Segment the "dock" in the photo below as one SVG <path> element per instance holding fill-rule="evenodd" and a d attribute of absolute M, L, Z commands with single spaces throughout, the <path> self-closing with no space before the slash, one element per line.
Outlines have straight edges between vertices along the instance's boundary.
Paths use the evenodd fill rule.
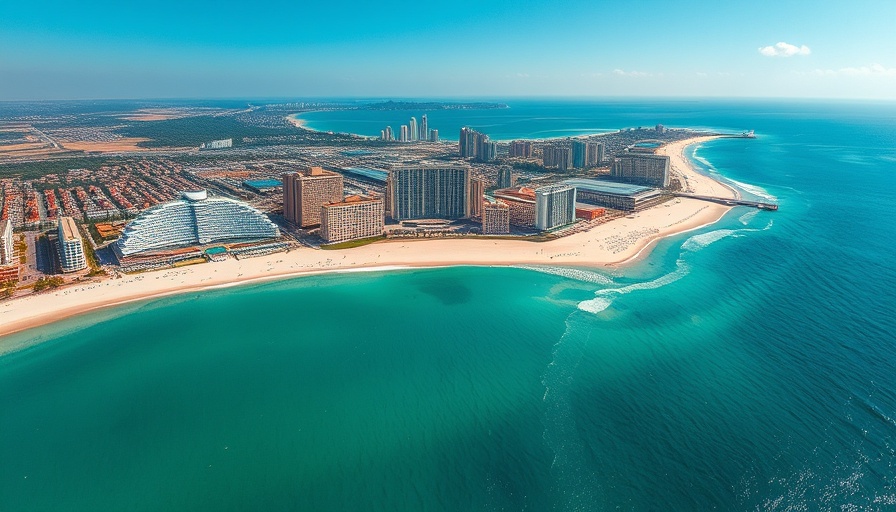
<path fill-rule="evenodd" d="M 729 206 L 744 206 L 753 207 L 764 210 L 773 211 L 778 211 L 778 205 L 773 203 L 768 203 L 764 202 L 730 198 L 726 198 L 685 193 L 673 193 L 673 197 L 681 197 L 694 199 L 717 203 Z"/>

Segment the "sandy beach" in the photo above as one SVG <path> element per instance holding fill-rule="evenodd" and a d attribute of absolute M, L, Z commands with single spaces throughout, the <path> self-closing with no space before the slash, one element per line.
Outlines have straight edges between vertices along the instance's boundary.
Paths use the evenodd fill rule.
<path fill-rule="evenodd" d="M 45 324 L 104 307 L 191 291 L 326 272 L 463 265 L 500 266 L 527 265 L 566 266 L 601 268 L 623 265 L 647 255 L 656 241 L 664 237 L 696 229 L 715 222 L 731 209 L 727 206 L 684 198 L 678 198 L 628 217 L 618 219 L 556 240 L 540 243 L 521 240 L 458 239 L 394 240 L 343 250 L 317 250 L 303 247 L 289 252 L 242 260 L 229 259 L 225 261 L 123 276 L 117 279 L 106 278 L 0 303 L 0 336 Z M 684 156 L 685 147 L 715 137 L 698 137 L 666 146 L 659 152 L 670 155 L 673 171 L 686 180 L 690 191 L 700 194 L 735 197 L 736 191 L 695 171 Z"/>

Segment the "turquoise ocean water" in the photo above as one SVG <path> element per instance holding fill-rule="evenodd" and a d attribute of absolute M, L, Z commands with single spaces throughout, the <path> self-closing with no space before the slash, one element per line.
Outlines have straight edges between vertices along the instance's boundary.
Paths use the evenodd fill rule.
<path fill-rule="evenodd" d="M 611 128 L 657 124 L 757 131 L 756 140 L 717 140 L 691 151 L 702 170 L 731 179 L 749 194 L 776 199 L 782 208 L 774 213 L 737 208 L 714 226 L 661 241 L 650 257 L 632 267 L 612 271 L 467 267 L 321 276 L 184 295 L 97 313 L 16 335 L 3 343 L 43 342 L 0 358 L 0 510 L 828 510 L 892 510 L 896 505 L 896 225 L 896 106 L 890 103 L 680 102 L 600 103 L 544 101 L 487 113 L 497 139 L 527 135 L 520 117 L 531 108 L 533 137 L 542 132 L 544 112 L 553 112 L 553 134 L 574 133 L 584 126 Z M 335 114 L 311 123 L 314 128 L 364 132 Z"/>

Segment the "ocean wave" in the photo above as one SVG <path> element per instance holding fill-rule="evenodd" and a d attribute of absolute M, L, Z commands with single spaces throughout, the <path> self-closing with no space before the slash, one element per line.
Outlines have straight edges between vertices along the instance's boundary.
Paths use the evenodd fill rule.
<path fill-rule="evenodd" d="M 738 236 L 742 233 L 760 231 L 754 228 L 745 228 L 736 230 L 726 229 L 720 229 L 694 235 L 685 240 L 681 247 L 682 253 L 676 261 L 676 268 L 671 272 L 650 281 L 635 283 L 616 288 L 608 288 L 597 291 L 594 298 L 582 301 L 576 306 L 579 310 L 589 313 L 596 314 L 608 309 L 612 303 L 614 298 L 635 291 L 656 289 L 674 282 L 686 276 L 690 271 L 690 266 L 685 259 L 687 254 L 696 252 L 722 239 L 733 236 Z M 772 223 L 768 224 L 765 229 L 769 229 Z"/>
<path fill-rule="evenodd" d="M 656 289 L 665 286 L 682 278 L 690 272 L 690 266 L 685 262 L 683 258 L 679 258 L 676 263 L 676 269 L 669 273 L 653 280 L 645 282 L 631 284 L 617 288 L 610 288 L 601 290 L 595 293 L 595 298 L 580 302 L 577 306 L 579 310 L 590 313 L 598 313 L 605 310 L 612 304 L 613 298 L 635 291 Z"/>
<path fill-rule="evenodd" d="M 753 209 L 741 216 L 738 220 L 744 225 L 748 225 L 751 220 L 759 213 L 760 209 Z"/>
<path fill-rule="evenodd" d="M 525 269 L 563 277 L 579 281 L 598 284 L 613 284 L 612 279 L 595 271 L 570 268 L 542 266 L 516 265 L 517 268 Z"/>
<path fill-rule="evenodd" d="M 740 230 L 720 229 L 693 236 L 686 240 L 682 246 L 685 251 L 695 252 L 708 246 L 717 241 L 736 234 Z"/>
<path fill-rule="evenodd" d="M 730 178 L 725 178 L 730 182 L 748 193 L 761 198 L 765 199 L 769 201 L 777 201 L 777 197 L 773 195 L 763 188 L 758 186 L 745 183 L 734 180 Z"/>

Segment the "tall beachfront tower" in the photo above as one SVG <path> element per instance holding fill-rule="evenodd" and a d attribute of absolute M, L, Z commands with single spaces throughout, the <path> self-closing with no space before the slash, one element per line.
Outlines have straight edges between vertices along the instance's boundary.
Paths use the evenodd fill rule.
<path fill-rule="evenodd" d="M 77 225 L 72 217 L 60 217 L 58 221 L 58 249 L 61 268 L 63 272 L 72 272 L 84 269 L 87 267 L 86 259 L 83 248 L 83 243 Z"/>
<path fill-rule="evenodd" d="M 667 188 L 670 184 L 670 157 L 663 155 L 636 153 L 624 153 L 617 156 L 611 168 L 611 177 L 619 181 L 652 187 Z"/>
<path fill-rule="evenodd" d="M 540 230 L 548 230 L 573 223 L 575 219 L 576 188 L 570 185 L 561 184 L 542 187 L 535 190 L 535 215 L 535 227 Z"/>
<path fill-rule="evenodd" d="M 13 263 L 14 255 L 13 234 L 12 223 L 7 219 L 0 220 L 0 265 L 9 265 Z"/>
<path fill-rule="evenodd" d="M 305 170 L 294 173 L 287 173 L 282 175 L 284 197 L 283 201 L 285 218 L 289 221 L 304 228 L 319 225 L 320 221 L 321 206 L 328 203 L 341 201 L 343 197 L 343 175 L 325 170 L 320 167 L 310 167 Z"/>
<path fill-rule="evenodd" d="M 455 219 L 468 218 L 470 214 L 470 171 L 467 167 L 453 166 L 429 166 L 413 167 L 409 166 L 391 169 L 387 184 L 390 216 L 397 221 L 416 219 Z"/>
<path fill-rule="evenodd" d="M 409 131 L 410 141 L 414 141 L 418 140 L 418 136 L 419 134 L 417 121 L 415 117 L 411 117 L 409 123 Z"/>
<path fill-rule="evenodd" d="M 425 141 L 429 140 L 429 135 L 427 115 L 423 113 L 419 129 L 418 140 Z"/>

